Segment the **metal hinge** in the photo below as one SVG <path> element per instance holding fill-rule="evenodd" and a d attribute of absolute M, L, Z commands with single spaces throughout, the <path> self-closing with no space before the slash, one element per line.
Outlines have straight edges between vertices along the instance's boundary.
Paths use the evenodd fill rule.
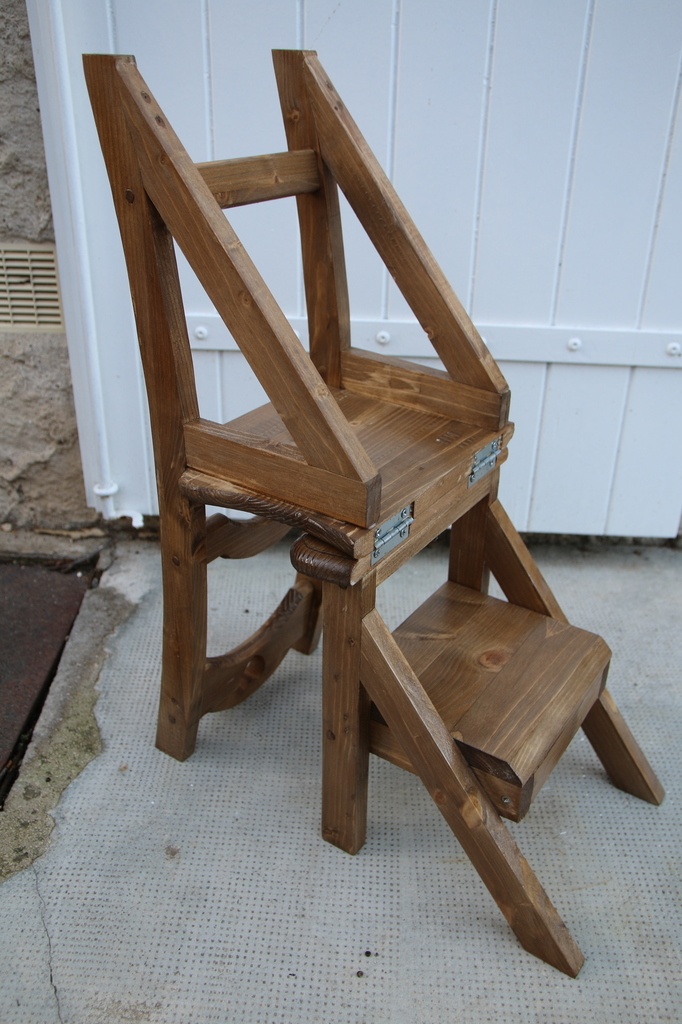
<path fill-rule="evenodd" d="M 498 455 L 502 446 L 502 438 L 497 438 L 478 451 L 474 456 L 468 480 L 468 486 L 471 486 L 494 469 L 496 465 Z"/>
<path fill-rule="evenodd" d="M 371 557 L 371 565 L 375 564 L 381 558 L 396 547 L 409 536 L 411 526 L 414 521 L 413 514 L 414 505 L 408 505 L 376 529 L 375 534 L 374 546 Z"/>

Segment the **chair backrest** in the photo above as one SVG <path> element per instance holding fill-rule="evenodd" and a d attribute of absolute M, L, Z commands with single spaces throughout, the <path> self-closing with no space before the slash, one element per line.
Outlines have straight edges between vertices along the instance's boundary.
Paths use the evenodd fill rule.
<path fill-rule="evenodd" d="M 312 51 L 275 51 L 274 59 L 289 152 L 203 164 L 193 164 L 140 75 L 132 56 L 90 55 L 84 57 L 85 72 L 123 239 L 148 394 L 159 488 L 187 465 L 210 472 L 228 464 L 235 483 L 254 486 L 254 471 L 266 470 L 277 496 L 277 481 L 297 472 L 305 504 L 366 527 L 376 521 L 382 479 L 335 399 L 336 388 L 495 429 L 507 423 L 509 394 L 501 374 Z M 275 445 L 247 430 L 201 420 L 173 245 L 174 238 L 262 385 L 294 445 Z M 445 371 L 429 370 L 352 348 L 337 182 L 442 360 Z M 311 354 L 307 353 L 223 213 L 228 207 L 296 194 L 301 232 Z"/>

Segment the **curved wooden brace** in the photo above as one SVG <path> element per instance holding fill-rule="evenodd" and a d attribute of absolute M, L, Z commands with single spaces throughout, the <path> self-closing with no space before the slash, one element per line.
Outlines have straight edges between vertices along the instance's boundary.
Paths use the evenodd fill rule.
<path fill-rule="evenodd" d="M 241 559 L 251 557 L 267 549 L 284 537 L 289 529 L 288 525 L 254 516 L 248 520 L 235 520 L 221 513 L 215 513 L 206 520 L 206 563 L 218 558 Z"/>
<path fill-rule="evenodd" d="M 205 664 L 200 715 L 220 711 L 236 706 L 256 691 L 273 673 L 291 647 L 307 654 L 313 650 L 318 640 L 321 626 L 321 587 L 313 581 L 297 577 L 295 584 L 287 593 L 275 611 L 254 634 L 227 654 L 208 658 Z"/>

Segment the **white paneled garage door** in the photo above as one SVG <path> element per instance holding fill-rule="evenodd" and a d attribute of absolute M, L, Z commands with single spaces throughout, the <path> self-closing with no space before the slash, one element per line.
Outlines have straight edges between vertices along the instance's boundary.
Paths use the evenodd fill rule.
<path fill-rule="evenodd" d="M 290 47 L 314 48 L 510 381 L 517 430 L 503 476 L 502 497 L 518 527 L 527 531 L 667 537 L 677 535 L 682 504 L 679 440 L 682 430 L 682 130 L 680 106 L 682 3 L 670 0 L 334 0 L 28 0 L 43 118 L 85 474 L 90 499 L 108 515 L 153 513 L 155 500 L 144 396 L 117 228 L 82 77 L 82 52 L 133 52 L 148 83 L 196 161 L 285 149 L 269 50 Z M 351 216 L 344 210 L 354 344 L 399 355 L 428 359 L 431 348 Z M 182 270 L 203 413 L 228 420 L 262 399 L 247 366 L 196 283 Z M 306 338 L 294 200 L 234 211 L 230 218 L 296 329 Z"/>

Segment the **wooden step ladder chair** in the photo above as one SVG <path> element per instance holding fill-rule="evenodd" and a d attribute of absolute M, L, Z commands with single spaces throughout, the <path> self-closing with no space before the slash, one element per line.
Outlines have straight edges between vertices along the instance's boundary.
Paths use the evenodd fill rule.
<path fill-rule="evenodd" d="M 611 652 L 601 638 L 570 625 L 497 499 L 499 469 L 507 457 L 509 393 L 503 378 L 312 51 L 275 51 L 274 62 L 289 149 L 286 153 L 197 165 L 191 161 L 129 56 L 86 56 L 85 70 L 125 250 L 148 393 L 159 490 L 164 597 L 163 669 L 157 744 L 178 760 L 192 754 L 201 715 L 234 706 L 273 672 L 289 648 L 310 652 L 317 640 L 323 608 L 323 837 L 346 851 L 357 852 L 366 837 L 368 754 L 376 754 L 418 774 L 524 947 L 567 974 L 577 975 L 583 957 L 501 819 L 518 820 L 581 725 L 614 784 L 640 798 L 658 804 L 664 792 L 604 687 Z M 337 186 L 342 190 L 443 362 L 442 372 L 352 348 Z M 206 658 L 206 563 L 217 556 L 251 557 L 293 528 L 301 533 L 291 549 L 297 579 L 277 610 L 255 636 L 222 658 Z M 200 418 L 173 244 L 175 239 L 268 395 L 269 404 L 223 425 Z M 306 352 L 221 211 L 226 207 L 297 195 L 310 342 Z M 450 556 L 443 586 L 392 635 L 375 607 L 376 587 L 450 526 Z M 206 504 L 254 513 L 247 523 L 205 514 Z M 489 573 L 496 578 L 508 601 L 487 596 Z"/>

